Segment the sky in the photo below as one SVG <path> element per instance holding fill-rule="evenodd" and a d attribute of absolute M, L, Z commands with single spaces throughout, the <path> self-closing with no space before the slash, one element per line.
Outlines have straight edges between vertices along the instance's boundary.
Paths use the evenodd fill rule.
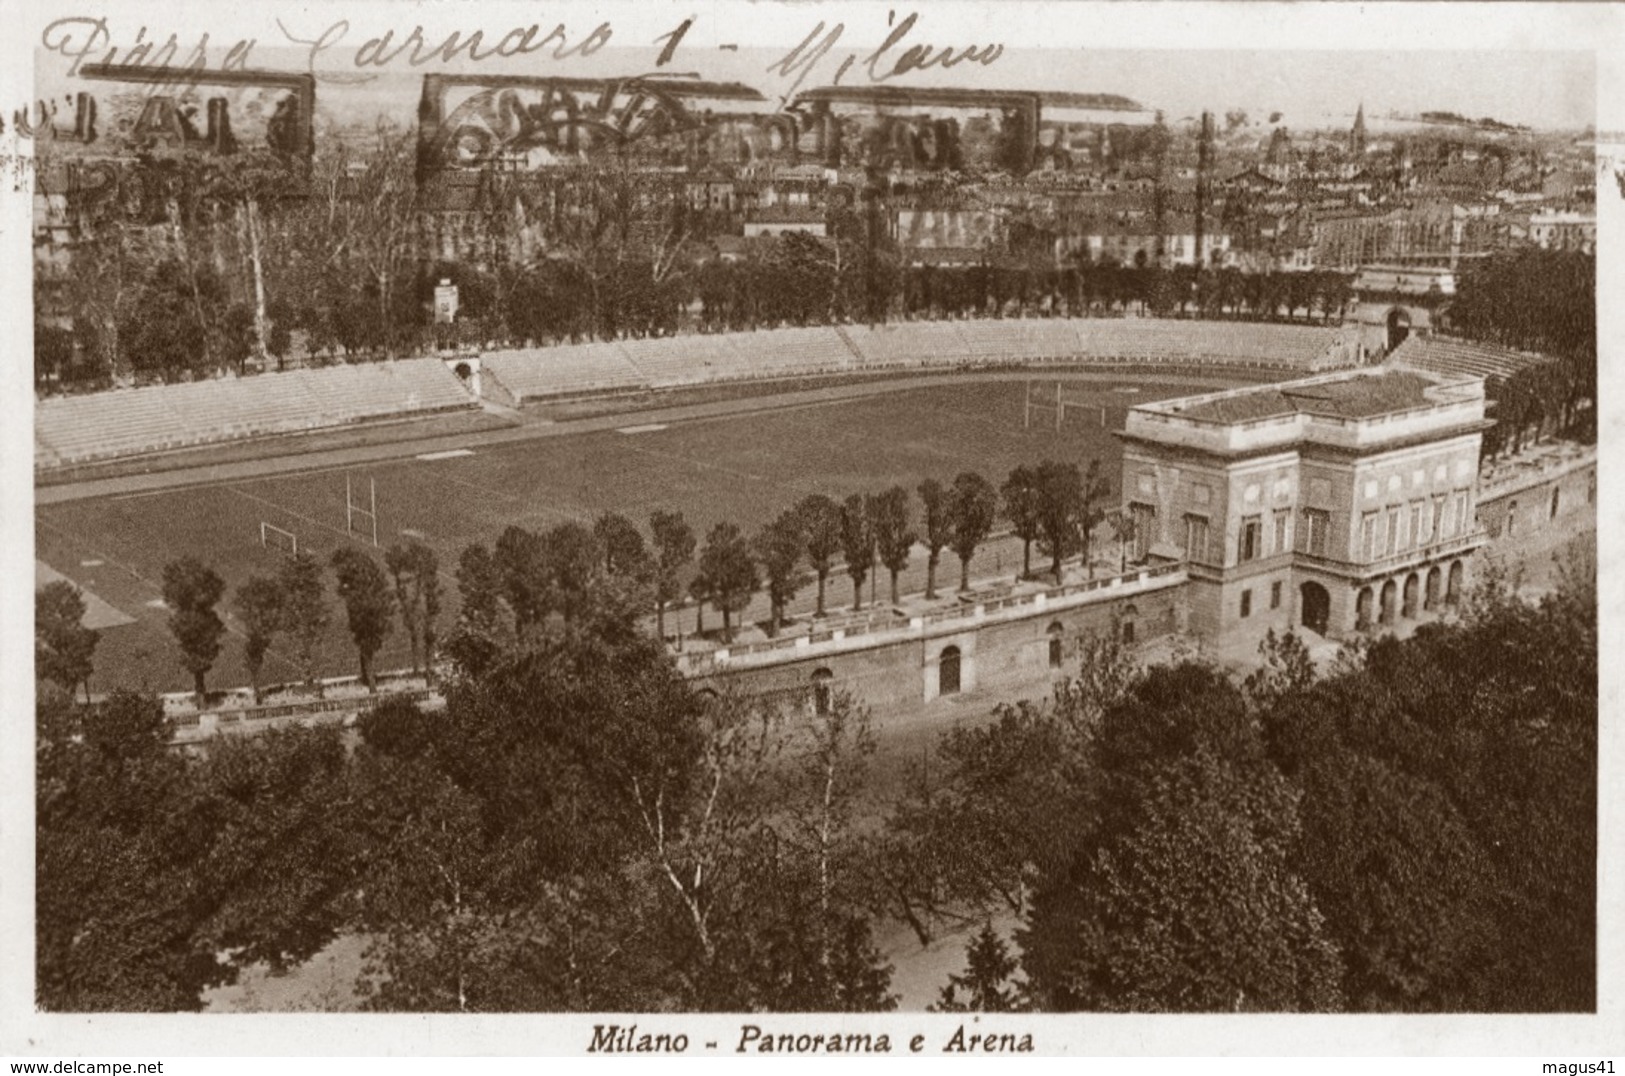
<path fill-rule="evenodd" d="M 1255 121 L 1279 111 L 1288 127 L 1344 125 L 1362 103 L 1368 116 L 1446 111 L 1546 129 L 1577 129 L 1593 122 L 1597 91 L 1594 56 L 1580 51 L 1389 51 L 1010 48 L 991 65 L 961 64 L 953 69 L 913 72 L 893 84 L 1109 93 L 1127 96 L 1176 120 L 1208 109 L 1220 113 L 1240 107 Z M 422 71 L 400 62 L 366 84 L 327 80 L 318 85 L 318 103 L 354 121 L 358 111 L 383 110 L 410 122 Z M 774 99 L 789 88 L 787 79 L 766 70 L 785 51 L 743 47 L 736 51 L 687 43 L 670 68 L 713 79 L 745 81 Z M 589 77 L 642 73 L 655 70 L 655 49 L 612 45 L 589 57 L 572 57 L 567 67 L 538 61 L 451 65 L 455 69 Z M 300 70 L 307 59 L 293 48 L 272 49 L 266 42 L 253 54 L 254 66 Z M 40 86 L 47 94 L 66 89 L 60 56 L 39 68 Z M 806 79 L 803 89 L 831 81 L 844 45 Z M 861 64 L 842 81 L 846 85 L 864 82 Z M 345 43 L 351 49 L 366 38 L 358 32 Z"/>

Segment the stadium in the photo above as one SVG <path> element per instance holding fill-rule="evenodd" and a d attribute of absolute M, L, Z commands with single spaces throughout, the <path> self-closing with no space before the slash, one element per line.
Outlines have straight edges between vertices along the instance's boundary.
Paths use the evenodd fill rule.
<path fill-rule="evenodd" d="M 1120 431 L 1128 407 L 1172 396 L 1350 368 L 1357 353 L 1340 328 L 1129 318 L 910 323 L 881 327 L 842 326 L 624 341 L 335 367 L 42 400 L 36 414 L 37 541 L 40 581 L 66 576 L 83 590 L 99 630 L 96 685 L 138 684 L 176 692 L 188 683 L 168 632 L 159 581 L 164 562 L 189 552 L 219 572 L 230 588 L 275 566 L 294 546 L 325 559 L 342 543 L 381 548 L 416 537 L 436 549 L 454 621 L 456 557 L 465 544 L 492 541 L 508 524 L 537 529 L 614 512 L 641 523 L 655 508 L 682 510 L 699 533 L 724 520 L 752 530 L 808 492 L 835 496 L 979 470 L 993 478 L 1041 458 L 1099 460 L 1119 500 Z M 1521 361 L 1517 353 L 1416 339 L 1406 351 L 1450 374 L 1476 361 L 1481 373 Z M 973 577 L 1012 576 L 1019 544 L 1006 539 L 978 552 Z M 354 655 L 341 627 L 329 630 L 321 670 L 330 677 L 354 673 Z M 239 646 L 228 644 L 211 675 L 218 685 L 246 683 Z M 382 669 L 406 665 L 405 641 L 396 634 L 379 658 Z M 273 649 L 266 676 L 291 679 L 295 669 Z M 924 587 L 918 555 L 904 576 L 904 588 Z"/>

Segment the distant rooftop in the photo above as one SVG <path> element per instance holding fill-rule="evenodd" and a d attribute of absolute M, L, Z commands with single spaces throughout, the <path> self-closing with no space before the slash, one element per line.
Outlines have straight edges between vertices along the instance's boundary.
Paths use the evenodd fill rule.
<path fill-rule="evenodd" d="M 1427 394 L 1437 384 L 1435 379 L 1409 370 L 1387 370 L 1377 374 L 1355 375 L 1339 379 L 1265 386 L 1196 400 L 1186 406 L 1172 405 L 1165 410 L 1188 418 L 1230 424 L 1252 422 L 1299 413 L 1321 414 L 1356 420 L 1427 406 L 1437 402 Z"/>

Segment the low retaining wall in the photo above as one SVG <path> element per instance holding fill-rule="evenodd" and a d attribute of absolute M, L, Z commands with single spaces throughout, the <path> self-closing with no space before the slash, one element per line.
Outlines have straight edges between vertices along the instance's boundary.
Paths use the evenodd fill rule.
<path fill-rule="evenodd" d="M 1481 525 L 1493 540 L 1525 533 L 1525 528 L 1536 529 L 1556 524 L 1576 512 L 1594 511 L 1596 498 L 1597 451 L 1594 445 L 1570 453 L 1526 461 L 1520 466 L 1507 467 L 1479 485 L 1476 515 Z"/>

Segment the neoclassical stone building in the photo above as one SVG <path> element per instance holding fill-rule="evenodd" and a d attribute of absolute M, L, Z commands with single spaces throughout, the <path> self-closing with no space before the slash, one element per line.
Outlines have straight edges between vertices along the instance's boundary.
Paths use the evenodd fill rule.
<path fill-rule="evenodd" d="M 1145 404 L 1130 410 L 1124 431 L 1123 494 L 1143 554 L 1184 563 L 1189 630 L 1210 639 L 1260 638 L 1268 630 L 1304 629 L 1332 638 L 1433 610 L 1463 597 L 1471 557 L 1487 538 L 1476 519 L 1476 489 L 1482 432 L 1487 428 L 1483 380 L 1378 367 Z"/>

